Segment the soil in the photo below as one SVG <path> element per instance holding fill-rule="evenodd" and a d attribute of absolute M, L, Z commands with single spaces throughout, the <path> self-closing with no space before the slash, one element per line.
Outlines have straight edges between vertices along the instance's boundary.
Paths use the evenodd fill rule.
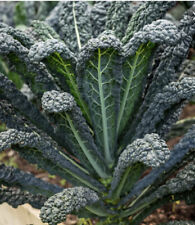
<path fill-rule="evenodd" d="M 195 221 L 195 205 L 191 205 L 191 206 L 185 204 L 185 202 L 181 201 L 180 202 L 178 201 L 179 202 L 167 204 L 162 207 L 158 209 L 145 219 L 141 225 L 154 225 L 166 222 L 173 220 L 190 220 Z"/>
<path fill-rule="evenodd" d="M 155 225 L 173 220 L 190 220 L 195 221 L 195 205 L 191 205 L 191 206 L 184 204 L 186 203 L 182 201 L 178 201 L 176 202 L 167 204 L 160 208 L 155 211 L 143 221 L 141 225 Z M 53 176 L 49 175 L 45 170 L 39 169 L 34 165 L 30 164 L 25 160 L 19 157 L 18 153 L 17 153 L 11 149 L 9 149 L 0 154 L 0 162 L 17 167 L 25 171 L 28 171 L 32 173 L 37 177 L 54 184 L 57 184 L 65 188 L 72 187 L 69 183 L 57 176 Z M 180 117 L 180 119 L 186 118 L 190 117 L 195 116 L 195 105 L 193 104 L 188 104 L 184 109 Z M 75 216 L 70 215 L 67 220 L 66 225 L 76 224 L 77 220 Z M 166 144 L 168 144 L 170 148 L 179 141 L 181 137 L 178 137 L 171 140 Z M 93 220 L 92 223 L 95 224 L 95 220 Z"/>

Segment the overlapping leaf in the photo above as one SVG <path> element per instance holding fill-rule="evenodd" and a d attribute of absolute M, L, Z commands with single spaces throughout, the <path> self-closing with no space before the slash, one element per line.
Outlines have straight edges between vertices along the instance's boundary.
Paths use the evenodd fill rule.
<path fill-rule="evenodd" d="M 127 123 L 127 121 L 132 119 L 131 117 L 135 112 L 137 105 L 140 105 L 143 89 L 145 85 L 149 67 L 151 62 L 151 57 L 154 52 L 154 47 L 158 44 L 174 45 L 181 40 L 182 34 L 179 33 L 177 28 L 171 23 L 167 21 L 163 20 L 158 20 L 149 25 L 146 25 L 141 31 L 137 32 L 124 48 L 125 50 L 125 59 L 123 65 L 123 78 L 121 90 L 120 103 L 120 109 L 118 118 L 117 131 L 120 135 L 122 131 Z"/>
<path fill-rule="evenodd" d="M 121 50 L 121 45 L 119 41 L 111 34 L 106 34 L 104 33 L 96 39 L 91 39 L 88 43 L 82 50 L 79 56 L 77 67 L 80 90 L 88 106 L 90 112 L 90 116 L 92 120 L 92 126 L 94 130 L 95 134 L 95 140 L 100 150 L 104 156 L 107 163 L 112 164 L 114 159 L 114 152 L 116 148 L 116 127 L 117 113 L 119 101 L 119 93 L 121 74 L 121 62 L 120 58 Z"/>
<path fill-rule="evenodd" d="M 47 198 L 39 194 L 33 194 L 23 191 L 20 190 L 20 189 L 12 187 L 0 187 L 0 204 L 5 203 L 5 202 L 12 206 L 12 207 L 16 208 L 20 205 L 22 205 L 26 203 L 30 204 L 33 207 L 39 209 L 42 207 Z"/>
<path fill-rule="evenodd" d="M 94 170 L 100 177 L 104 178 L 108 178 L 108 172 L 103 159 L 99 153 L 95 144 L 89 128 L 85 120 L 82 116 L 80 109 L 78 108 L 74 99 L 69 93 L 62 93 L 55 91 L 50 91 L 52 92 L 47 92 L 43 94 L 42 101 L 42 106 L 46 112 L 52 113 L 56 114 L 56 120 L 58 121 L 57 126 L 57 130 L 59 129 L 62 133 L 65 138 L 64 138 L 67 145 L 66 149 L 74 154 L 74 156 L 78 158 L 83 166 L 88 169 L 90 173 L 94 174 Z"/>
<path fill-rule="evenodd" d="M 30 50 L 28 56 L 32 62 L 36 61 L 37 62 L 41 62 L 39 61 L 45 60 L 47 65 L 51 71 L 52 75 L 58 84 L 62 89 L 62 90 L 69 91 L 74 96 L 84 115 L 89 123 L 90 123 L 90 119 L 87 107 L 80 95 L 76 82 L 75 70 L 74 65 L 75 67 L 76 60 L 73 53 L 71 52 L 63 42 L 56 39 L 50 39 L 44 42 L 39 42 L 33 45 Z"/>
<path fill-rule="evenodd" d="M 147 88 L 146 96 L 144 96 L 144 101 L 138 111 L 134 113 L 135 116 L 133 121 L 131 121 L 130 127 L 122 141 L 127 144 L 129 140 L 132 140 L 133 136 L 138 125 L 141 120 L 144 113 L 150 105 L 154 100 L 154 98 L 159 91 L 160 93 L 162 89 L 172 81 L 177 81 L 179 77 L 179 68 L 183 61 L 187 56 L 189 49 L 195 30 L 195 22 L 193 14 L 193 7 L 187 11 L 180 23 L 179 28 L 181 35 L 185 35 L 180 40 L 175 46 L 168 45 L 164 50 L 163 48 L 159 49 L 161 53 L 157 59 L 156 66 L 155 64 L 151 73 L 151 81 L 148 85 L 148 90 Z M 166 116 L 167 126 L 165 124 L 161 133 L 162 135 L 167 132 L 171 124 L 175 122 L 178 118 L 179 113 L 181 109 L 181 104 L 175 105 L 173 109 L 167 112 L 167 118 Z M 160 132 L 160 127 L 159 130 Z"/>
<path fill-rule="evenodd" d="M 83 45 L 91 38 L 92 34 L 89 11 L 87 2 L 79 2 L 81 1 L 73 2 L 69 1 L 65 1 L 63 2 L 59 2 L 52 12 L 51 13 L 51 14 L 46 20 L 50 26 L 51 26 L 60 34 L 61 38 L 70 49 L 70 50 L 74 52 L 78 52 L 80 49 L 82 45 Z"/>
<path fill-rule="evenodd" d="M 3 56 L 7 56 L 10 62 L 10 64 L 14 64 L 15 65 L 15 69 L 17 72 L 21 77 L 31 88 L 31 89 L 35 95 L 39 95 L 44 91 L 50 90 L 53 89 L 57 89 L 56 85 L 51 78 L 51 76 L 43 63 L 31 62 L 29 59 L 28 54 L 29 50 L 26 46 L 30 47 L 29 46 L 33 43 L 29 37 L 21 31 L 15 32 L 15 29 L 10 29 L 10 27 L 6 27 L 1 29 L 0 36 L 0 54 Z M 18 40 L 25 44 L 23 46 Z"/>
<path fill-rule="evenodd" d="M 59 150 L 55 143 L 51 142 L 51 140 L 40 136 L 38 133 L 34 132 L 27 132 L 19 131 L 12 129 L 9 130 L 4 132 L 0 132 L 0 150 L 3 150 L 9 148 L 13 145 L 17 145 L 17 144 L 21 147 L 28 147 L 35 148 L 40 151 L 44 156 L 45 157 L 58 165 L 63 168 L 66 172 L 70 174 L 84 184 L 96 190 L 103 188 L 103 186 L 97 181 L 89 176 L 87 172 L 81 167 L 72 159 L 63 153 L 59 151 Z"/>
<path fill-rule="evenodd" d="M 150 134 L 152 135 L 147 135 L 142 139 L 138 139 L 136 140 L 131 144 L 127 146 L 120 156 L 117 164 L 114 171 L 113 178 L 111 186 L 111 191 L 113 192 L 116 188 L 117 190 L 117 197 L 119 197 L 120 192 L 121 192 L 124 185 L 127 180 L 132 178 L 130 173 L 132 165 L 139 162 L 145 165 L 155 168 L 165 163 L 165 162 L 169 157 L 170 152 L 166 144 L 163 140 L 161 140 L 157 134 Z M 137 166 L 140 167 L 140 165 Z M 135 172 L 134 170 L 133 173 Z"/>
<path fill-rule="evenodd" d="M 170 1 L 171 2 L 161 2 L 156 1 L 152 2 L 151 1 L 149 2 L 145 2 L 147 3 L 141 5 L 139 9 L 135 12 L 130 21 L 127 28 L 125 37 L 123 38 L 123 42 L 126 43 L 130 40 L 135 33 L 143 28 L 145 25 L 150 24 L 154 21 L 159 19 L 163 18 L 163 17 L 167 11 L 169 9 L 174 6 L 175 3 Z"/>
<path fill-rule="evenodd" d="M 158 168 L 154 169 L 146 176 L 142 179 L 136 183 L 130 192 L 126 197 L 122 198 L 119 204 L 124 204 L 128 202 L 131 198 L 136 197 L 149 187 L 156 182 L 160 180 L 161 182 L 165 180 L 164 174 L 173 174 L 171 173 L 176 166 L 178 170 L 178 165 L 181 165 L 183 160 L 187 154 L 191 151 L 193 152 L 195 148 L 195 126 L 192 126 L 192 127 L 187 133 L 180 141 L 177 145 L 176 144 L 171 152 L 170 157 L 165 164 L 161 166 Z"/>
<path fill-rule="evenodd" d="M 64 190 L 64 191 L 57 194 L 48 199 L 45 203 L 41 210 L 41 212 L 40 216 L 43 222 L 47 222 L 52 225 L 56 225 L 61 222 L 65 221 L 66 219 L 67 214 L 69 214 L 73 212 L 76 212 L 83 208 L 96 202 L 99 200 L 97 193 L 92 190 L 88 188 L 80 187 L 77 187 L 73 188 L 69 188 Z"/>
<path fill-rule="evenodd" d="M 173 109 L 174 106 L 182 104 L 184 100 L 190 100 L 195 94 L 195 79 L 193 78 L 187 77 L 189 78 L 185 78 L 179 82 L 173 82 L 166 86 L 165 87 L 162 91 L 162 92 L 157 94 L 152 103 L 148 109 L 144 114 L 140 123 L 136 130 L 136 136 L 134 137 L 143 137 L 141 136 L 152 131 L 161 132 L 163 131 L 161 126 L 163 125 L 162 119 L 166 118 L 167 114 L 168 114 L 169 110 Z M 158 128 L 161 127 L 161 129 Z"/>
<path fill-rule="evenodd" d="M 162 199 L 168 196 L 173 195 L 180 193 L 184 193 L 187 191 L 193 191 L 195 187 L 195 167 L 194 160 L 191 162 L 181 170 L 177 173 L 176 177 L 168 180 L 165 184 L 159 187 L 149 195 L 139 201 L 126 211 L 132 212 L 136 210 L 140 210 L 144 208 L 148 205 L 152 204 L 160 200 L 162 201 Z"/>
<path fill-rule="evenodd" d="M 25 190 L 28 190 L 34 193 L 40 192 L 42 194 L 46 196 L 50 196 L 55 193 L 59 192 L 63 189 L 59 187 L 59 186 L 51 184 L 48 183 L 40 179 L 36 178 L 33 174 L 27 173 L 18 169 L 12 167 L 8 167 L 3 164 L 1 164 L 0 167 L 0 182 L 9 186 L 14 185 L 18 186 Z"/>

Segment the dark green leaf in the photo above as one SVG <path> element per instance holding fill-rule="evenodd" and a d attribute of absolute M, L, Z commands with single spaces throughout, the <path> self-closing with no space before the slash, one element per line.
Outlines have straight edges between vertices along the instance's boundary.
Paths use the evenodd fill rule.
<path fill-rule="evenodd" d="M 91 39 L 88 43 L 82 50 L 79 56 L 77 68 L 78 70 L 78 76 L 80 88 L 82 94 L 88 106 L 90 112 L 90 116 L 92 120 L 92 126 L 94 130 L 95 134 L 95 140 L 100 150 L 104 156 L 107 163 L 112 165 L 114 161 L 114 156 L 116 148 L 116 124 L 118 107 L 119 101 L 119 97 L 121 74 L 121 59 L 120 61 L 121 47 L 120 42 L 111 35 L 102 34 L 99 38 L 95 39 Z"/>
<path fill-rule="evenodd" d="M 150 63 L 151 59 L 152 51 L 155 45 L 156 44 L 154 44 L 150 42 L 147 44 L 143 44 L 139 47 L 134 56 L 129 56 L 125 61 L 123 65 L 123 80 L 121 90 L 120 110 L 119 112 L 117 128 L 117 129 L 119 136 L 130 118 L 135 109 L 136 105 L 140 103 L 141 99 L 142 92 L 143 90 L 146 77 L 148 71 L 148 67 Z"/>

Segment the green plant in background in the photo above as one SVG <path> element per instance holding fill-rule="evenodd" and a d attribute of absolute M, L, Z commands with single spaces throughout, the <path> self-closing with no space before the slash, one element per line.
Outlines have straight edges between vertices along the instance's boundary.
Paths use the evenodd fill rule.
<path fill-rule="evenodd" d="M 186 60 L 195 32 L 194 6 L 187 11 L 177 25 L 167 20 L 162 19 L 170 8 L 174 6 L 175 2 L 146 2 L 136 6 L 129 2 L 98 2 L 92 5 L 86 2 L 59 2 L 44 21 L 32 21 L 31 26 L 23 31 L 4 24 L 0 24 L 0 51 L 2 64 L 0 76 L 0 121 L 6 125 L 7 130 L 0 133 L 0 152 L 11 147 L 25 159 L 54 175 L 58 175 L 71 183 L 75 187 L 65 189 L 41 180 L 28 173 L 4 165 L 0 165 L 0 202 L 7 202 L 14 207 L 27 202 L 37 208 L 41 208 L 41 221 L 54 225 L 66 220 L 67 214 L 75 214 L 82 218 L 79 223 L 87 223 L 88 218 L 99 217 L 99 224 L 139 225 L 142 220 L 154 210 L 167 202 L 185 200 L 188 205 L 194 203 L 195 171 L 194 157 L 195 141 L 195 126 L 191 126 L 171 152 L 164 141 L 172 125 L 177 121 L 182 108 L 195 94 L 195 80 L 191 75 L 192 69 L 185 70 Z M 13 70 L 30 89 L 32 98 L 17 85 L 13 78 L 9 79 L 8 73 Z M 151 172 L 143 177 L 144 172 L 152 166 Z"/>

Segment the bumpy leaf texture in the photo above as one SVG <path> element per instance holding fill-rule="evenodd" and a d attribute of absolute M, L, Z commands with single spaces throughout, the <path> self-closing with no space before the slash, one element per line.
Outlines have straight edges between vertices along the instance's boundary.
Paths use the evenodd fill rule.
<path fill-rule="evenodd" d="M 184 32 L 187 36 L 182 38 L 179 43 L 178 42 L 176 46 L 169 46 L 165 48 L 161 55 L 159 59 L 159 64 L 152 74 L 153 78 L 151 85 L 150 84 L 149 92 L 147 93 L 145 101 L 146 101 L 148 105 L 152 101 L 155 94 L 159 92 L 164 86 L 168 84 L 172 81 L 177 81 L 179 68 L 184 60 L 185 60 L 189 51 L 189 48 L 192 42 L 193 36 L 195 33 L 195 21 L 193 13 L 194 10 L 192 6 L 192 8 L 186 12 L 178 27 L 180 31 Z"/>
<path fill-rule="evenodd" d="M 19 131 L 12 129 L 9 130 L 4 132 L 0 132 L 1 138 L 0 137 L 1 143 L 1 150 L 3 150 L 17 144 L 21 147 L 29 147 L 38 149 L 45 157 L 53 162 L 57 163 L 60 167 L 64 168 L 66 172 L 74 177 L 79 178 L 80 181 L 86 185 L 90 185 L 89 186 L 98 190 L 99 185 L 100 189 L 104 187 L 99 183 L 99 182 L 87 175 L 87 173 L 82 170 L 76 163 L 63 153 L 59 151 L 58 146 L 49 139 L 47 139 L 39 135 L 38 133 L 34 132 L 27 132 Z"/>
<path fill-rule="evenodd" d="M 72 51 L 77 52 L 81 47 L 84 44 L 91 38 L 92 34 L 90 19 L 89 11 L 88 7 L 88 3 L 84 2 L 73 2 L 68 1 L 64 2 L 59 2 L 54 11 L 47 20 L 48 23 L 55 29 L 57 23 L 57 30 L 55 31 L 59 32 L 61 38 L 65 43 Z"/>
<path fill-rule="evenodd" d="M 2 93 L 9 102 L 23 115 L 35 124 L 36 126 L 52 136 L 54 135 L 53 130 L 47 119 L 46 119 L 34 105 L 27 100 L 26 96 L 25 96 L 18 90 L 17 89 L 9 79 L 2 74 L 0 74 L 1 83 L 0 84 L 0 89 Z"/>
<path fill-rule="evenodd" d="M 128 196 L 122 199 L 119 205 L 127 202 L 141 193 L 151 185 L 164 184 L 145 201 L 149 201 L 173 193 L 172 189 L 179 192 L 192 189 L 194 185 L 194 164 L 189 164 L 174 178 L 165 183 L 165 177 L 171 177 L 171 170 L 177 169 L 177 163 L 181 163 L 182 159 L 186 160 L 183 166 L 191 159 L 192 153 L 189 157 L 185 156 L 194 149 L 194 126 L 173 150 L 169 159 L 169 151 L 164 141 L 159 138 L 164 136 L 172 122 L 176 120 L 182 105 L 194 95 L 195 86 L 194 79 L 179 76 L 179 66 L 187 55 L 195 29 L 194 13 L 190 11 L 185 15 L 178 28 L 168 21 L 158 19 L 164 17 L 166 11 L 173 6 L 175 2 L 145 2 L 133 16 L 123 39 L 124 47 L 116 37 L 122 39 L 133 10 L 130 2 L 96 2 L 92 7 L 86 2 L 66 2 L 58 3 L 45 22 L 33 21 L 30 29 L 26 33 L 0 23 L 0 54 L 9 58 L 12 65 L 16 63 L 16 70 L 32 90 L 36 100 L 42 95 L 42 107 L 41 111 L 25 98 L 3 74 L 0 74 L 0 100 L 0 120 L 6 123 L 9 130 L 0 133 L 0 151 L 12 147 L 26 159 L 53 173 L 70 180 L 73 184 L 87 186 L 68 189 L 51 197 L 45 204 L 41 213 L 42 220 L 53 225 L 65 220 L 67 214 L 76 212 L 99 200 L 96 192 L 106 192 L 104 186 L 94 177 L 109 178 L 110 174 L 108 167 L 113 167 L 118 146 L 117 136 L 126 130 L 128 121 L 132 121 L 132 127 L 124 138 L 120 150 L 124 149 L 115 168 L 111 185 L 111 192 L 116 190 L 119 185 L 118 197 L 128 191 Z M 38 186 L 38 181 L 26 173 L 1 165 L 2 183 L 14 182 L 19 186 L 32 185 L 34 191 Z M 127 179 L 127 175 L 131 175 L 135 165 L 141 170 L 146 166 L 154 167 L 152 172 L 134 185 L 130 192 L 124 184 Z M 37 13 L 29 8 L 35 3 L 20 3 L 31 13 L 30 17 L 43 18 L 52 7 L 47 7 L 46 3 L 40 3 L 40 9 Z M 147 75 L 150 70 L 157 44 L 162 44 L 164 49 L 159 55 L 160 64 L 157 59 L 151 73 L 152 85 L 147 84 Z M 5 199 L 11 191 L 16 200 L 15 206 L 24 201 L 13 189 L 0 190 L 5 192 Z M 33 203 L 31 200 L 32 196 L 26 196 L 26 200 L 36 205 L 38 200 L 36 195 Z M 64 147 L 71 155 L 66 154 L 58 144 Z M 143 106 L 137 116 L 138 108 L 144 100 Z M 169 84 L 171 80 L 177 81 L 178 76 L 181 81 Z M 71 51 L 76 52 L 80 51 L 77 58 Z M 113 30 L 102 33 L 105 28 Z M 40 182 L 40 189 L 45 185 Z M 48 23 L 56 30 L 49 28 Z M 13 108 L 6 102 L 11 102 Z M 89 39 L 100 34 L 97 38 Z M 38 128 L 34 127 L 31 123 L 35 124 Z M 10 199 L 11 205 L 14 200 Z M 158 134 L 147 134 L 154 132 Z M 79 161 L 74 160 L 75 156 Z"/>
<path fill-rule="evenodd" d="M 37 20 L 33 20 L 31 24 L 31 29 L 29 30 L 33 33 L 30 34 L 33 35 L 34 38 L 38 41 L 45 41 L 49 39 L 56 39 L 60 40 L 60 36 L 56 33 L 52 27 L 51 27 L 45 22 Z"/>
<path fill-rule="evenodd" d="M 39 20 L 44 20 L 48 14 L 56 4 L 57 3 L 50 1 L 51 2 L 31 1 L 25 2 L 25 1 L 23 2 L 16 2 L 12 13 L 11 18 L 13 18 L 13 25 L 18 26 L 30 25 L 31 21 L 36 19 Z M 7 2 L 7 6 L 9 7 L 10 3 L 8 4 Z M 5 14 L 5 12 L 2 13 Z"/>
<path fill-rule="evenodd" d="M 88 188 L 78 187 L 74 187 L 76 188 L 68 188 L 61 192 L 55 195 L 50 198 L 45 202 L 43 207 L 42 207 L 40 216 L 43 222 L 47 222 L 51 225 L 57 225 L 57 224 L 66 220 L 66 215 L 71 213 L 73 212 L 77 212 L 81 209 L 98 201 L 99 199 L 98 195 L 93 191 Z"/>
<path fill-rule="evenodd" d="M 58 34 L 59 30 L 59 25 L 58 21 L 59 15 L 61 9 L 61 5 L 59 2 L 51 11 L 47 16 L 45 20 L 45 21 L 50 27 L 55 28 L 55 30 Z"/>
<path fill-rule="evenodd" d="M 11 2 L 11 4 L 7 4 L 7 2 L 1 1 L 0 4 L 0 22 L 2 22 L 8 24 L 12 26 L 14 25 L 13 16 L 15 5 L 16 3 L 15 2 Z"/>
<path fill-rule="evenodd" d="M 176 45 L 177 46 L 168 46 L 160 50 L 161 54 L 157 59 L 157 62 L 151 74 L 152 79 L 147 90 L 146 96 L 144 96 L 144 101 L 138 111 L 136 111 L 136 116 L 132 122 L 130 127 L 123 139 L 122 143 L 127 144 L 130 139 L 132 138 L 136 128 L 141 120 L 144 113 L 148 108 L 153 101 L 157 93 L 161 91 L 164 87 L 173 81 L 177 81 L 179 77 L 180 73 L 179 73 L 179 68 L 183 61 L 186 59 L 193 36 L 195 32 L 195 22 L 193 14 L 194 8 L 193 10 L 193 6 L 189 11 L 187 11 L 183 18 L 180 22 L 179 28 L 182 33 L 188 35 L 184 35 Z M 171 124 L 177 121 L 180 112 L 184 102 L 180 102 L 182 103 L 176 105 L 166 113 L 166 118 L 162 122 L 167 121 L 167 126 L 165 124 L 161 133 L 162 136 L 166 134 L 169 129 Z"/>
<path fill-rule="evenodd" d="M 60 41 L 57 39 L 50 39 L 44 42 L 38 42 L 33 45 L 30 49 L 28 56 L 32 62 L 35 61 L 39 62 L 50 55 L 55 52 L 58 52 L 62 57 L 66 59 L 67 57 L 67 55 L 74 60 L 74 56 L 71 52 L 62 41 Z"/>
<path fill-rule="evenodd" d="M 52 161 L 47 158 L 46 154 L 43 153 L 37 149 L 31 147 L 22 147 L 17 145 L 12 145 L 12 149 L 17 150 L 21 157 L 34 164 L 36 164 L 41 168 L 47 171 L 52 175 L 56 175 L 56 174 L 63 178 L 67 180 L 71 183 L 75 185 L 82 185 L 82 184 L 63 168 L 56 164 L 56 161 Z M 42 137 L 49 138 L 44 136 L 46 135 L 44 134 L 23 117 L 15 110 L 14 109 L 12 105 L 8 104 L 8 102 L 4 100 L 3 99 L 0 103 L 0 121 L 6 124 L 7 128 L 15 129 L 16 130 L 25 132 L 30 133 L 34 132 L 40 134 Z"/>
<path fill-rule="evenodd" d="M 122 39 L 123 36 L 124 38 L 124 34 L 126 30 L 129 20 L 131 16 L 131 12 L 130 7 L 131 6 L 130 2 L 125 2 L 119 1 L 117 2 L 112 2 L 111 4 L 111 8 L 110 6 L 107 13 L 106 28 L 106 29 L 114 31 L 115 36 L 120 39 Z"/>
<path fill-rule="evenodd" d="M 148 109 L 144 114 L 140 123 L 136 130 L 136 134 L 133 138 L 139 138 L 143 136 L 143 135 L 154 131 L 161 134 L 162 131 L 164 133 L 161 126 L 163 118 L 164 119 L 166 119 L 166 115 L 167 111 L 176 105 L 186 100 L 190 100 L 195 94 L 195 79 L 188 77 L 190 78 L 185 78 L 179 82 L 173 82 L 165 87 L 163 88 L 162 92 L 157 94 L 153 101 L 150 105 Z"/>
<path fill-rule="evenodd" d="M 53 194 L 61 191 L 63 189 L 57 186 L 41 180 L 42 179 L 35 178 L 34 175 L 30 174 L 31 173 L 24 172 L 18 169 L 16 169 L 12 167 L 7 167 L 3 164 L 1 164 L 0 167 L 0 182 L 7 185 L 12 186 L 10 185 L 15 185 L 30 191 L 34 193 L 39 192 L 43 195 L 48 196 L 54 195 Z"/>
<path fill-rule="evenodd" d="M 44 93 L 42 97 L 42 106 L 44 110 L 50 113 L 58 113 L 62 112 L 71 111 L 72 109 L 76 104 L 76 103 L 72 95 L 68 93 L 62 92 L 64 93 L 61 93 L 57 91 L 53 90 L 54 91 L 46 92 Z"/>
<path fill-rule="evenodd" d="M 57 113 L 63 118 L 63 126 L 65 130 L 66 138 L 66 142 L 71 149 L 74 144 L 75 150 L 74 148 L 73 153 L 75 153 L 75 157 L 78 157 L 81 161 L 81 163 L 91 171 L 91 167 L 93 167 L 100 177 L 107 177 L 106 170 L 103 159 L 101 157 L 94 142 L 93 143 L 93 138 L 87 125 L 85 120 L 82 116 L 81 110 L 77 107 L 73 97 L 68 93 L 62 93 L 55 91 L 50 92 L 45 92 L 42 98 L 42 105 L 45 110 L 50 112 Z M 61 114 L 62 111 L 65 114 Z"/>
<path fill-rule="evenodd" d="M 171 45 L 176 45 L 182 38 L 186 37 L 186 33 L 178 32 L 178 28 L 171 22 L 166 20 L 158 20 L 156 21 L 155 21 L 150 24 L 146 25 L 139 31 L 134 34 L 134 35 L 124 47 L 127 52 L 127 54 L 131 55 L 135 54 L 136 50 L 137 50 L 141 43 L 146 43 L 149 41 L 156 43 L 166 44 Z"/>
<path fill-rule="evenodd" d="M 179 80 L 183 79 L 185 77 L 195 77 L 195 61 L 193 60 L 185 60 L 182 64 L 180 69 L 179 72 Z"/>
<path fill-rule="evenodd" d="M 156 134 L 152 134 L 148 135 L 144 135 L 146 136 L 142 139 L 139 139 L 135 140 L 132 144 L 128 145 L 119 157 L 118 162 L 115 168 L 111 185 L 111 191 L 115 189 L 121 180 L 122 180 L 125 173 L 129 167 L 138 162 L 140 162 L 147 166 L 155 168 L 158 167 L 163 164 L 168 160 L 170 153 L 170 152 L 165 142 Z"/>
<path fill-rule="evenodd" d="M 29 50 L 28 49 L 34 42 L 28 35 L 19 31 L 16 32 L 16 30 L 12 28 L 3 26 L 4 28 L 1 29 L 2 33 L 0 31 L 0 53 L 4 56 L 8 56 L 10 63 L 15 65 L 16 70 L 30 87 L 34 93 L 35 95 L 39 95 L 45 91 L 55 89 L 53 90 L 57 89 L 56 85 L 52 80 L 51 76 L 43 63 L 39 63 L 30 61 L 28 54 Z"/>
<path fill-rule="evenodd" d="M 116 148 L 116 128 L 117 112 L 119 104 L 120 73 L 121 60 L 120 56 L 122 50 L 120 41 L 113 35 L 109 33 L 104 33 L 95 39 L 91 39 L 88 44 L 84 46 L 79 55 L 77 67 L 78 75 L 79 73 L 78 79 L 80 90 L 84 98 L 88 105 L 92 122 L 92 126 L 94 130 L 95 134 L 95 140 L 99 148 L 103 153 L 106 160 L 109 164 L 113 163 L 114 152 Z"/>
<path fill-rule="evenodd" d="M 39 42 L 33 45 L 30 50 L 28 56 L 32 62 L 37 61 L 35 62 L 40 62 L 41 60 L 45 60 L 47 65 L 53 76 L 56 82 L 62 89 L 63 90 L 67 91 L 68 90 L 75 98 L 82 111 L 86 117 L 87 120 L 90 124 L 90 120 L 88 110 L 86 106 L 86 105 L 81 97 L 77 86 L 75 72 L 75 68 L 76 60 L 74 55 L 69 49 L 63 42 L 56 39 L 51 39 L 44 42 Z"/>
<path fill-rule="evenodd" d="M 168 180 L 165 184 L 159 187 L 152 193 L 148 196 L 143 199 L 133 206 L 133 208 L 137 208 L 141 205 L 146 204 L 150 204 L 154 202 L 167 196 L 173 195 L 187 191 L 193 191 L 195 187 L 195 162 L 194 160 L 191 162 L 177 173 L 176 177 Z"/>
<path fill-rule="evenodd" d="M 135 110 L 142 100 L 142 91 L 145 85 L 146 81 L 147 74 L 150 67 L 152 61 L 152 57 L 156 44 L 174 45 L 180 41 L 182 37 L 182 34 L 178 32 L 178 30 L 176 26 L 169 22 L 164 20 L 159 20 L 147 25 L 140 31 L 136 33 L 133 37 L 124 47 L 124 52 L 125 58 L 123 63 L 122 72 L 123 73 L 121 90 L 120 103 L 120 109 L 118 118 L 117 129 L 117 133 L 121 134 L 126 125 L 128 120 L 131 120 Z"/>
<path fill-rule="evenodd" d="M 12 129 L 27 131 L 26 127 L 24 126 L 24 122 L 22 117 L 21 114 L 17 113 L 11 104 L 10 104 L 5 100 L 1 100 L 0 103 L 0 120 L 1 122 L 6 124 L 7 128 L 14 128 Z"/>
<path fill-rule="evenodd" d="M 113 30 L 116 37 L 117 37 L 121 40 L 124 37 L 125 33 L 126 30 L 131 17 L 141 5 L 144 2 L 137 2 L 125 1 L 127 2 L 121 1 L 117 1 L 115 2 L 113 1 L 107 12 L 106 29 L 111 30 Z"/>
<path fill-rule="evenodd" d="M 123 39 L 123 43 L 126 43 L 132 38 L 133 34 L 142 29 L 145 25 L 150 24 L 154 21 L 159 19 L 163 18 L 163 17 L 167 11 L 169 9 L 175 5 L 175 2 L 170 1 L 170 2 L 165 1 L 161 1 L 161 2 L 156 1 L 154 2 L 147 2 L 144 4 L 140 6 L 140 7 L 132 17 L 129 23 L 127 28 L 125 37 Z"/>
<path fill-rule="evenodd" d="M 0 33 L 6 33 L 7 35 L 11 35 L 14 39 L 18 40 L 21 44 L 28 48 L 32 45 L 33 45 L 34 41 L 35 41 L 32 36 L 33 35 L 28 34 L 28 33 L 12 27 L 7 25 L 8 24 L 2 23 L 0 23 Z"/>
<path fill-rule="evenodd" d="M 154 169 L 146 176 L 142 179 L 137 182 L 134 186 L 130 192 L 126 197 L 122 198 L 119 204 L 124 204 L 129 201 L 132 197 L 138 196 L 141 192 L 149 186 L 159 182 L 159 179 L 162 183 L 163 181 L 163 175 L 166 174 L 171 174 L 171 172 L 174 168 L 176 165 L 180 165 L 182 161 L 189 152 L 193 152 L 195 148 L 195 126 L 193 125 L 189 130 L 185 136 L 181 139 L 179 143 L 175 145 L 170 154 L 170 157 L 164 165 L 163 165 L 158 168 Z"/>
<path fill-rule="evenodd" d="M 111 2 L 107 1 L 96 1 L 92 8 L 91 7 L 90 14 L 90 18 L 92 29 L 92 34 L 94 38 L 96 37 L 105 30 L 106 23 L 107 17 L 107 12 L 111 4 Z"/>
<path fill-rule="evenodd" d="M 48 199 L 39 194 L 33 194 L 26 192 L 20 190 L 20 189 L 12 187 L 1 187 L 0 190 L 0 204 L 4 203 L 5 202 L 12 206 L 12 207 L 16 208 L 20 205 L 27 203 L 28 203 L 33 207 L 39 209 L 44 205 L 44 202 Z"/>

